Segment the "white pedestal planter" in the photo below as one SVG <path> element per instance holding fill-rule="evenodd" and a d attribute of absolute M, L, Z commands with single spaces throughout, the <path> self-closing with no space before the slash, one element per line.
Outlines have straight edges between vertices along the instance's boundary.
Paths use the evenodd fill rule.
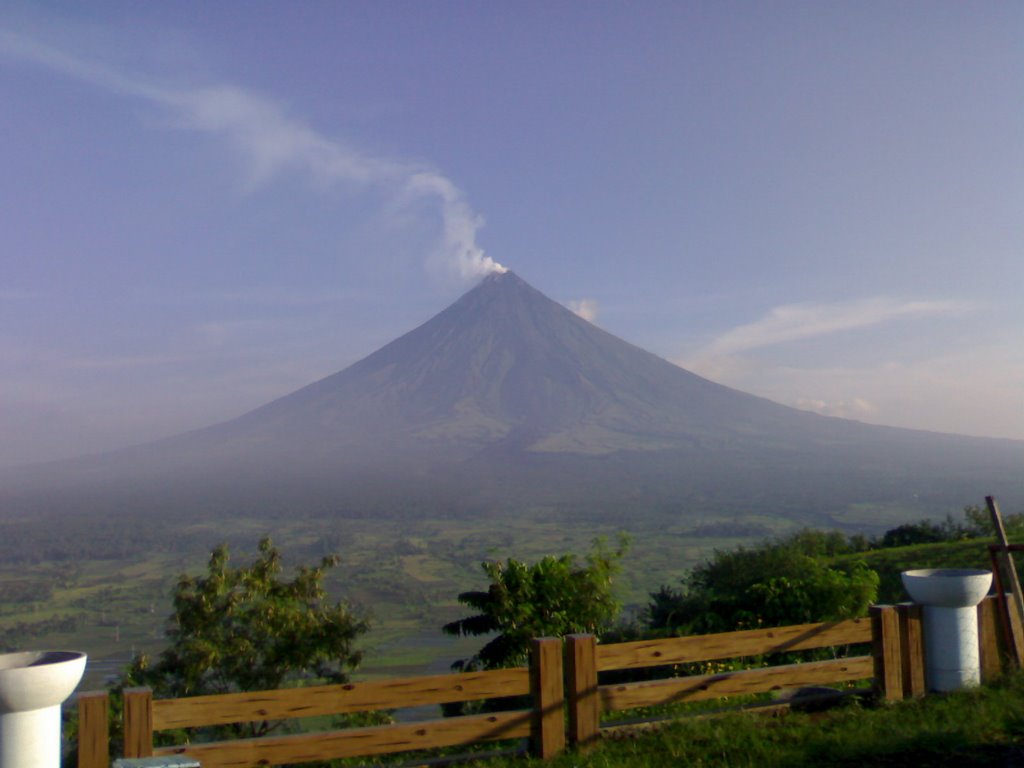
<path fill-rule="evenodd" d="M 912 599 L 923 606 L 923 627 L 925 650 L 926 684 L 930 691 L 949 691 L 980 684 L 980 675 L 977 606 L 987 594 L 992 581 L 991 571 L 968 569 L 923 569 L 903 572 L 901 576 L 905 588 Z"/>
<path fill-rule="evenodd" d="M 0 768 L 59 768 L 61 748 L 61 703 L 71 695 L 83 675 L 86 661 L 85 653 L 70 651 L 40 651 L 2 654 L 0 658 Z"/>

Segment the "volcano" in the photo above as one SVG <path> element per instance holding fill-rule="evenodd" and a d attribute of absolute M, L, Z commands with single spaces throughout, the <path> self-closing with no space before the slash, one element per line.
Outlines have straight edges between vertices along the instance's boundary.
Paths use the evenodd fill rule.
<path fill-rule="evenodd" d="M 765 437 L 775 440 L 815 430 L 832 431 L 841 423 L 789 408 L 710 382 L 599 329 L 537 291 L 512 272 L 493 274 L 436 317 L 348 368 L 221 426 L 195 434 L 187 443 L 204 452 L 268 454 L 279 460 L 306 453 L 330 460 L 372 456 L 392 459 L 419 454 L 466 462 L 483 453 L 571 453 L 587 455 L 718 446 Z"/>
<path fill-rule="evenodd" d="M 687 514 L 687 510 L 755 506 L 828 524 L 820 515 L 855 504 L 915 503 L 925 512 L 975 501 L 994 487 L 1020 496 L 1024 442 L 964 437 L 869 425 L 800 411 L 711 382 L 601 330 L 540 293 L 512 272 L 491 275 L 434 318 L 347 368 L 233 420 L 181 436 L 115 453 L 40 467 L 5 481 L 2 500 L 9 509 L 29 504 L 41 482 L 61 497 L 109 504 L 114 493 L 118 507 L 189 503 L 223 511 L 259 506 L 287 510 L 411 514 L 430 509 L 455 513 L 542 508 L 593 514 Z"/>

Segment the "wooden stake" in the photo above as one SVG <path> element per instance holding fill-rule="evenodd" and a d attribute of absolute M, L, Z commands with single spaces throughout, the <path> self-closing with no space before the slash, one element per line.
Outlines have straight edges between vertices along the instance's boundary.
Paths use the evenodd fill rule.
<path fill-rule="evenodd" d="M 1004 643 L 1001 649 L 999 625 L 1001 621 L 999 614 L 998 599 L 994 596 L 988 596 L 978 606 L 979 642 L 979 656 L 981 671 L 981 678 L 983 683 L 990 683 L 999 678 L 1002 673 L 1002 658 L 1005 647 Z"/>
<path fill-rule="evenodd" d="M 125 756 L 130 758 L 149 757 L 153 756 L 153 701 L 151 689 L 142 687 L 124 689 L 124 708 L 123 712 L 124 726 L 124 748 Z"/>
<path fill-rule="evenodd" d="M 530 641 L 530 673 L 533 704 L 533 719 L 531 732 L 532 752 L 534 756 L 546 760 L 563 752 L 565 748 L 564 689 L 562 640 L 558 638 L 535 638 Z"/>
<path fill-rule="evenodd" d="M 108 718 L 109 696 L 108 691 L 90 691 L 80 693 L 77 698 L 79 717 L 78 748 L 78 768 L 109 768 L 109 729 Z"/>
<path fill-rule="evenodd" d="M 898 701 L 904 698 L 899 617 L 896 608 L 890 605 L 874 605 L 869 608 L 872 626 L 872 654 L 874 658 L 874 682 L 876 690 L 881 698 L 886 701 Z"/>
<path fill-rule="evenodd" d="M 993 496 L 986 496 L 986 501 L 996 533 L 997 542 L 1000 546 L 1001 564 L 1008 578 L 1002 581 L 1002 589 L 1011 588 L 1013 597 L 1008 606 L 1010 632 L 1012 641 L 1010 652 L 1013 659 L 1019 668 L 1024 660 L 1024 596 L 1021 592 L 1021 585 L 1014 561 L 1008 547 L 1008 541 L 998 504 Z M 1005 590 L 1000 597 L 1005 600 Z"/>
<path fill-rule="evenodd" d="M 600 726 L 600 703 L 596 662 L 596 641 L 594 635 L 582 634 L 575 634 L 566 636 L 566 653 L 568 689 L 567 693 L 569 716 L 569 742 L 578 746 L 590 744 L 598 738 Z"/>
<path fill-rule="evenodd" d="M 905 696 L 917 698 L 926 695 L 925 666 L 923 631 L 923 613 L 922 606 L 911 603 L 901 603 L 896 606 L 899 619 L 902 675 L 903 675 L 903 692 Z"/>

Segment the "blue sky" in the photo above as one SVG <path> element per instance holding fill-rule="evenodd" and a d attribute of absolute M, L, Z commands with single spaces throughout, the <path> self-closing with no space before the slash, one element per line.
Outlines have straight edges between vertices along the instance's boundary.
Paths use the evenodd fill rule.
<path fill-rule="evenodd" d="M 0 8 L 0 449 L 0 466 L 120 447 L 225 420 L 344 367 L 438 312 L 498 263 L 611 332 L 710 378 L 787 404 L 876 423 L 1024 439 L 1024 44 L 1024 5 L 1017 3 L 905 2 L 805 2 L 491 3 L 420 2 L 6 3 Z"/>

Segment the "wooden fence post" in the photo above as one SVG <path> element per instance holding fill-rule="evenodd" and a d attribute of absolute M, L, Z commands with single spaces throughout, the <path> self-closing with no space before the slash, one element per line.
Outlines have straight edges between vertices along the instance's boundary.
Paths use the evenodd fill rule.
<path fill-rule="evenodd" d="M 531 726 L 531 750 L 534 755 L 543 759 L 554 757 L 565 750 L 564 690 L 562 652 L 562 641 L 558 638 L 533 638 L 530 647 L 530 684 L 533 703 L 533 716 Z"/>
<path fill-rule="evenodd" d="M 921 606 L 913 603 L 899 603 L 898 607 L 902 678 L 902 691 L 905 696 L 917 698 L 926 694 L 923 630 L 923 612 Z"/>
<path fill-rule="evenodd" d="M 124 745 L 125 757 L 132 758 L 153 756 L 153 720 L 152 693 L 151 689 L 143 687 L 124 689 Z"/>
<path fill-rule="evenodd" d="M 569 740 L 572 745 L 583 746 L 597 739 L 600 726 L 600 706 L 596 660 L 596 640 L 593 635 L 585 634 L 567 635 L 566 642 L 567 676 L 568 684 Z"/>
<path fill-rule="evenodd" d="M 77 694 L 78 719 L 78 768 L 109 768 L 109 725 L 108 721 L 109 695 L 107 691 L 90 691 Z"/>
<path fill-rule="evenodd" d="M 901 667 L 901 650 L 899 618 L 895 607 L 890 605 L 877 605 L 869 607 L 872 626 L 872 647 L 874 662 L 875 688 L 885 701 L 895 701 L 903 699 L 903 675 Z"/>
<path fill-rule="evenodd" d="M 1017 667 L 1024 667 L 1024 596 L 1013 556 L 1009 549 L 1009 544 L 998 503 L 992 496 L 986 496 L 986 503 L 989 510 L 999 548 L 998 566 L 994 571 L 998 590 L 1004 601 L 1008 620 L 1007 627 L 1011 636 L 1012 646 L 1008 649 Z M 998 574 L 999 570 L 1004 570 L 1005 580 L 999 578 Z M 1008 588 L 1013 598 L 1007 596 Z"/>
<path fill-rule="evenodd" d="M 1000 614 L 997 596 L 987 596 L 978 606 L 979 648 L 981 675 L 982 681 L 986 683 L 993 681 L 1002 675 L 1002 658 L 1006 650 L 1001 645 L 1000 640 L 1002 636 L 1000 624 Z"/>

